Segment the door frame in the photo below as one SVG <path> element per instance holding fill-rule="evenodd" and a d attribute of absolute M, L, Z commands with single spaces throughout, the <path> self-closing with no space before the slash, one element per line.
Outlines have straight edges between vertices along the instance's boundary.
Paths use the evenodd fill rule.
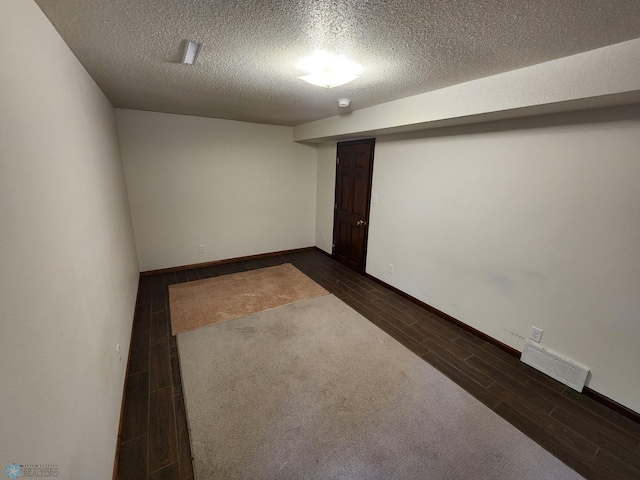
<path fill-rule="evenodd" d="M 337 224 L 338 185 L 339 161 L 338 153 L 341 146 L 357 145 L 362 144 L 370 144 L 371 146 L 369 177 L 367 181 L 367 195 L 364 239 L 362 268 L 359 273 L 364 275 L 366 270 L 366 266 L 368 250 L 368 235 L 369 231 L 372 188 L 373 173 L 375 152 L 375 145 L 376 137 L 371 138 L 354 140 L 337 142 L 336 149 L 336 156 L 334 192 L 334 208 L 333 225 L 332 248 L 332 257 L 336 259 L 336 247 L 338 231 Z"/>

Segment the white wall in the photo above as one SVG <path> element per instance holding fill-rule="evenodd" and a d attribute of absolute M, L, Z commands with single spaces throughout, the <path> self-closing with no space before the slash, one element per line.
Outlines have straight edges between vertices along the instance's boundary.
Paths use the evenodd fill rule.
<path fill-rule="evenodd" d="M 25 0 L 4 0 L 0 5 L 0 251 L 0 377 L 3 383 L 0 392 L 0 464 L 17 463 L 59 464 L 61 479 L 110 479 L 112 475 L 129 340 L 137 288 L 138 272 L 113 108 L 33 1 Z M 114 352 L 119 342 L 125 357 L 121 363 Z"/>
<path fill-rule="evenodd" d="M 335 190 L 336 164 L 337 146 L 336 142 L 329 142 L 318 145 L 317 180 L 316 221 L 316 246 L 330 254 L 332 253 L 334 214 Z"/>
<path fill-rule="evenodd" d="M 372 204 L 367 264 L 367 272 L 520 351 L 532 324 L 544 329 L 543 345 L 591 368 L 589 387 L 640 413 L 640 378 L 636 372 L 640 361 L 640 169 L 640 111 L 632 108 L 565 115 L 378 138 L 374 162 L 373 193 L 378 195 L 378 204 Z M 318 185 L 319 199 L 333 189 L 333 180 L 326 176 L 326 183 Z M 326 229 L 327 214 L 318 217 L 319 228 Z M 386 273 L 389 262 L 396 266 L 393 275 Z M 336 148 L 330 143 L 322 148 Z"/>
<path fill-rule="evenodd" d="M 292 128 L 189 116 L 117 109 L 117 120 L 140 267 L 144 271 L 310 246 L 314 246 L 316 178 L 316 147 L 297 144 L 292 141 Z M 199 253 L 199 245 L 205 245 L 205 253 Z"/>

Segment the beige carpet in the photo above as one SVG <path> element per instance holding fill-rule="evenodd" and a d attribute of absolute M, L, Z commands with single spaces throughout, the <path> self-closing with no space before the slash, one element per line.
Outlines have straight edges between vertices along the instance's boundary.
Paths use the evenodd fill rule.
<path fill-rule="evenodd" d="M 367 480 L 410 479 L 492 479 L 576 479 L 583 478 L 374 325 L 330 294 L 185 333 L 177 337 L 196 480 L 223 479 L 360 479 Z"/>
<path fill-rule="evenodd" d="M 169 285 L 169 294 L 171 325 L 173 335 L 209 325 L 240 317 L 306 299 L 328 294 L 326 290 L 296 268 L 290 263 L 281 265 L 173 285 Z"/>

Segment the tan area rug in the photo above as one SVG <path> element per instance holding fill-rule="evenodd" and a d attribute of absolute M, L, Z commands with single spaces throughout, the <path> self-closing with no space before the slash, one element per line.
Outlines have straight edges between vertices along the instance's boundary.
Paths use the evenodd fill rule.
<path fill-rule="evenodd" d="M 169 285 L 169 296 L 172 333 L 176 334 L 240 317 L 307 299 L 328 294 L 327 291 L 289 263 L 282 265 L 179 284 Z"/>

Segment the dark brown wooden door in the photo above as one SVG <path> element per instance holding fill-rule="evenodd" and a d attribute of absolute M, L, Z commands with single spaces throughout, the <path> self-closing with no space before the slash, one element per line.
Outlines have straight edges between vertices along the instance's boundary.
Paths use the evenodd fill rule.
<path fill-rule="evenodd" d="M 364 273 L 365 266 L 369 219 L 369 212 L 373 167 L 374 139 L 338 143 L 337 154 L 334 228 L 334 254 L 337 260 L 360 273 Z"/>

